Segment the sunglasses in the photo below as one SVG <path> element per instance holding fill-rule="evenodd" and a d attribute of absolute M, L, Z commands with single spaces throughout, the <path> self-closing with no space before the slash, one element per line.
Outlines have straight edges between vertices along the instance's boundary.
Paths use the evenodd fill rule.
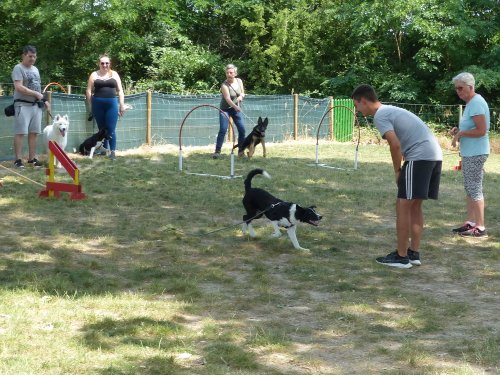
<path fill-rule="evenodd" d="M 110 63 L 108 62 L 100 62 L 100 65 L 110 65 Z"/>

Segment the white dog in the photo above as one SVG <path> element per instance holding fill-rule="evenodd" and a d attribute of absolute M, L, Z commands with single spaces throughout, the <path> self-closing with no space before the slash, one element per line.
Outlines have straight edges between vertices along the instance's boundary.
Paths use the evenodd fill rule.
<path fill-rule="evenodd" d="M 69 122 L 68 115 L 60 116 L 58 113 L 53 119 L 53 124 L 45 127 L 43 131 L 45 141 L 48 146 L 48 141 L 55 141 L 61 148 L 63 151 L 67 145 Z M 60 163 L 57 161 L 57 167 L 60 167 Z"/>

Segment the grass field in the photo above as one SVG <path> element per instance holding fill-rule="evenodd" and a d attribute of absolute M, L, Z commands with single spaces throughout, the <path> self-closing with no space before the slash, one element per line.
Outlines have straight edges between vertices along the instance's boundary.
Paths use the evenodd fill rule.
<path fill-rule="evenodd" d="M 82 184 L 87 200 L 37 199 L 38 186 L 0 169 L 4 187 L 0 189 L 0 374 L 197 374 L 201 375 L 396 374 L 500 374 L 500 155 L 491 155 L 486 165 L 486 217 L 490 238 L 471 240 L 451 235 L 450 230 L 464 219 L 464 197 L 461 174 L 451 170 L 459 156 L 445 152 L 440 200 L 424 203 L 426 223 L 422 251 L 422 266 L 403 271 L 378 265 L 373 259 L 395 248 L 395 186 L 388 147 L 379 145 L 362 145 L 359 171 L 340 171 L 308 166 L 314 159 L 314 144 L 289 142 L 268 147 L 268 159 L 262 159 L 259 147 L 253 160 L 236 160 L 236 174 L 243 175 L 257 166 L 266 169 L 274 179 L 254 178 L 254 186 L 263 187 L 284 200 L 315 206 L 324 217 L 320 227 L 302 225 L 297 231 L 301 246 L 311 249 L 310 255 L 294 250 L 288 238 L 270 239 L 271 227 L 264 219 L 255 223 L 258 239 L 243 237 L 238 226 L 211 234 L 207 232 L 238 223 L 242 216 L 243 179 L 228 180 L 177 173 L 177 155 L 160 147 L 119 154 L 117 160 L 74 158 L 82 171 Z M 229 174 L 229 157 L 212 161 L 209 148 L 187 150 L 184 167 L 190 172 Z M 355 146 L 325 143 L 320 150 L 320 161 L 351 168 Z M 27 169 L 22 174 L 43 183 L 44 170 Z M 67 180 L 61 171 L 57 179 Z"/>

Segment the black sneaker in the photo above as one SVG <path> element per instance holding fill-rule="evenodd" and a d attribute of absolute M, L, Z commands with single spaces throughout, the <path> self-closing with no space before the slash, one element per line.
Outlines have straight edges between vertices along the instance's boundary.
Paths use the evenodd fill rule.
<path fill-rule="evenodd" d="M 111 160 L 115 160 L 116 158 L 115 151 L 111 151 L 109 157 Z"/>
<path fill-rule="evenodd" d="M 377 263 L 393 267 L 402 268 L 411 268 L 412 266 L 407 255 L 405 258 L 400 256 L 397 251 L 393 252 L 388 254 L 387 256 L 383 257 L 376 258 Z"/>
<path fill-rule="evenodd" d="M 418 251 L 414 251 L 410 249 L 408 249 L 408 256 L 410 264 L 421 266 L 420 255 Z"/>
<path fill-rule="evenodd" d="M 28 160 L 28 164 L 29 164 L 34 167 L 41 167 L 43 164 L 35 158 L 31 159 L 33 160 Z"/>
<path fill-rule="evenodd" d="M 476 227 L 474 227 L 467 231 L 465 231 L 460 233 L 461 236 L 470 237 L 481 237 L 485 238 L 489 236 L 488 235 L 486 229 L 482 230 Z"/>
<path fill-rule="evenodd" d="M 213 159 L 219 159 L 221 157 L 221 153 L 218 151 L 216 151 L 212 156 Z"/>
<path fill-rule="evenodd" d="M 470 223 L 465 223 L 464 225 L 458 228 L 451 229 L 453 233 L 457 233 L 459 234 L 470 230 L 474 228 L 474 227 L 469 224 Z"/>
<path fill-rule="evenodd" d="M 16 159 L 18 160 L 15 160 L 14 166 L 17 168 L 23 168 L 25 167 L 21 159 Z"/>

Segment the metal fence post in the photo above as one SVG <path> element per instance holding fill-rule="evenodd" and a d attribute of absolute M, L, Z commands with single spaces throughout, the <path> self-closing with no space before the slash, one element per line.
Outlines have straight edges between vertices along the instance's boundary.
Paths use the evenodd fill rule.
<path fill-rule="evenodd" d="M 334 106 L 333 96 L 329 96 L 329 120 L 329 139 L 331 142 L 334 138 L 334 117 L 333 104 Z"/>
<path fill-rule="evenodd" d="M 298 94 L 293 94 L 294 100 L 294 125 L 293 136 L 294 140 L 297 140 L 298 138 Z"/>
<path fill-rule="evenodd" d="M 147 113 L 146 134 L 146 142 L 148 146 L 151 146 L 152 136 L 151 126 L 152 108 L 152 94 L 151 90 L 147 90 Z"/>

